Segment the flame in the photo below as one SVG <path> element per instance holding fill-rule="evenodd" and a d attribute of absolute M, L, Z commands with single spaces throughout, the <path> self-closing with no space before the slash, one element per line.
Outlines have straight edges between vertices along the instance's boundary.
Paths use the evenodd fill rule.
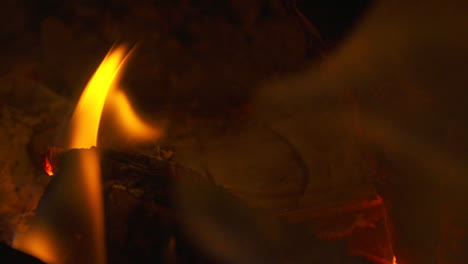
<path fill-rule="evenodd" d="M 48 148 L 43 160 L 43 168 L 47 175 L 52 176 L 55 174 L 56 167 L 55 163 L 56 164 L 57 153 L 61 152 L 63 150 L 57 147 L 51 147 L 49 148 Z"/>
<path fill-rule="evenodd" d="M 85 88 L 75 109 L 71 122 L 72 131 L 69 148 L 88 148 L 97 145 L 98 131 L 102 113 L 109 92 L 112 91 L 121 69 L 128 55 L 125 47 L 120 46 L 109 52 Z M 79 155 L 80 172 L 83 177 L 85 199 L 88 206 L 92 224 L 92 232 L 96 259 L 96 263 L 106 263 L 106 256 L 104 218 L 104 214 L 102 196 L 102 187 L 99 158 L 96 152 L 86 152 Z"/>
<path fill-rule="evenodd" d="M 50 245 L 55 244 L 50 241 L 50 234 L 43 229 L 36 229 L 26 233 L 16 233 L 12 246 L 17 249 L 21 250 L 41 260 L 46 263 L 57 263 L 56 252 L 53 250 L 56 249 Z"/>
<path fill-rule="evenodd" d="M 80 211 L 79 221 L 89 224 L 83 232 L 89 235 L 85 246 L 88 252 L 80 252 L 87 256 L 77 256 L 87 262 L 101 264 L 106 263 L 106 256 L 105 235 L 100 160 L 97 152 L 92 149 L 79 152 L 76 161 L 78 166 L 66 171 L 66 177 L 59 183 L 61 188 L 55 188 L 52 205 L 46 208 L 46 215 L 38 216 L 36 220 L 38 224 L 33 226 L 26 232 L 16 234 L 14 243 L 15 247 L 39 258 L 49 263 L 62 263 L 67 262 L 67 255 L 61 247 L 74 247 L 73 245 L 51 242 L 58 241 L 62 238 L 60 232 L 54 224 L 61 225 L 63 219 L 59 214 L 70 214 L 63 212 L 64 208 L 71 208 L 72 214 Z M 147 125 L 137 116 L 125 94 L 115 88 L 121 70 L 130 53 L 124 46 L 119 46 L 109 52 L 86 86 L 77 104 L 70 123 L 71 131 L 68 149 L 81 148 L 89 148 L 97 145 L 98 132 L 103 110 L 105 106 L 118 117 L 117 122 L 120 129 L 128 138 L 142 140 L 153 140 L 161 135 L 161 130 Z M 55 151 L 51 148 L 44 160 L 44 170 L 50 176 L 54 175 L 54 159 Z M 57 196 L 59 201 L 54 206 Z"/>
<path fill-rule="evenodd" d="M 45 171 L 47 175 L 52 176 L 54 175 L 54 172 L 53 167 L 50 162 L 48 158 L 45 158 L 44 161 L 44 171 Z"/>
<path fill-rule="evenodd" d="M 91 220 L 93 224 L 92 227 L 92 233 L 94 236 L 93 240 L 95 244 L 94 247 L 96 259 L 95 258 L 96 263 L 106 263 L 105 229 L 104 224 L 104 208 L 102 198 L 102 189 L 100 167 L 100 162 L 97 153 L 93 151 L 94 152 L 80 153 L 79 159 L 81 165 L 81 169 L 80 173 L 84 176 L 83 180 L 87 189 L 85 190 L 87 197 L 87 201 L 89 208 Z"/>
<path fill-rule="evenodd" d="M 99 67 L 87 85 L 80 98 L 71 121 L 72 131 L 71 141 L 69 147 L 72 148 L 87 148 L 97 145 L 98 130 L 102 111 L 108 94 L 111 90 L 118 76 L 120 70 L 128 55 L 125 47 L 120 46 L 109 53 Z"/>
<path fill-rule="evenodd" d="M 119 72 L 128 56 L 127 49 L 122 45 L 110 51 L 96 71 L 85 88 L 76 107 L 70 123 L 71 127 L 70 142 L 68 148 L 88 148 L 96 145 L 99 125 L 103 108 L 108 94 L 115 85 Z M 104 216 L 99 158 L 96 151 L 87 151 L 79 154 L 77 158 L 78 166 L 76 170 L 68 173 L 79 175 L 77 180 L 65 178 L 67 183 L 63 186 L 66 190 L 69 187 L 84 186 L 76 192 L 65 191 L 65 196 L 57 196 L 64 199 L 62 205 L 69 206 L 74 203 L 67 200 L 77 200 L 82 201 L 74 211 L 84 211 L 82 221 L 90 223 L 89 228 L 90 242 L 87 246 L 91 252 L 81 252 L 92 257 L 87 262 L 102 264 L 106 263 L 104 225 Z M 52 211 L 38 217 L 32 227 L 24 233 L 17 232 L 14 243 L 15 247 L 31 254 L 49 263 L 63 263 L 67 261 L 60 243 L 52 243 L 60 240 L 60 231 L 55 230 L 53 225 L 55 215 L 64 213 L 53 211 L 57 208 L 52 206 Z M 44 161 L 44 169 L 49 176 L 54 174 L 53 162 L 49 154 Z M 57 188 L 60 190 L 55 190 L 63 193 L 62 188 Z M 127 103 L 127 110 L 132 108 Z"/>
<path fill-rule="evenodd" d="M 72 128 L 72 133 L 69 148 L 86 148 L 97 145 L 98 131 L 103 110 L 106 103 L 111 106 L 111 109 L 120 117 L 119 123 L 121 130 L 126 131 L 129 136 L 145 139 L 152 139 L 159 134 L 158 130 L 151 127 L 139 119 L 132 107 L 128 99 L 123 92 L 115 89 L 120 72 L 124 64 L 130 53 L 126 53 L 126 47 L 120 46 L 108 54 L 86 87 L 77 105 L 71 122 Z M 92 233 L 94 235 L 96 263 L 106 263 L 106 256 L 104 218 L 104 211 L 102 197 L 102 188 L 99 157 L 96 152 L 87 152 L 80 155 L 79 160 L 81 167 L 81 172 L 86 190 L 84 190 L 92 219 Z"/>
<path fill-rule="evenodd" d="M 397 264 L 397 261 L 395 256 L 393 256 L 393 259 L 392 264 Z"/>
<path fill-rule="evenodd" d="M 157 128 L 151 126 L 142 121 L 140 117 L 136 113 L 133 109 L 127 96 L 120 90 L 116 89 L 110 91 L 107 99 L 105 107 L 111 111 L 114 114 L 119 130 L 129 139 L 146 141 L 151 140 L 158 138 L 161 134 L 161 130 Z"/>

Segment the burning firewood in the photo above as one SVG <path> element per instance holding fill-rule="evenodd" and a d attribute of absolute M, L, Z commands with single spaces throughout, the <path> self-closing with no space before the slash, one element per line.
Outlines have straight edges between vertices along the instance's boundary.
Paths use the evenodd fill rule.
<path fill-rule="evenodd" d="M 92 151 L 98 153 L 101 158 L 101 162 L 106 220 L 108 262 L 113 263 L 210 263 L 243 263 L 247 262 L 264 263 L 366 263 L 362 259 L 347 255 L 343 246 L 338 243 L 321 241 L 305 230 L 302 225 L 291 225 L 270 213 L 261 209 L 251 207 L 229 192 L 196 173 L 168 159 L 153 155 L 115 151 L 107 149 L 94 148 L 90 150 L 71 149 L 58 154 L 57 169 L 39 204 L 37 211 L 38 216 L 53 211 L 52 225 L 65 232 L 66 236 L 62 237 L 64 244 L 77 247 L 69 250 L 72 259 L 79 258 L 80 253 L 72 251 L 81 248 L 80 243 L 87 240 L 86 233 L 74 233 L 82 224 L 71 202 L 59 199 L 65 183 L 73 177 L 80 177 L 75 173 L 77 156 Z M 74 190 L 64 191 L 70 194 Z"/>
<path fill-rule="evenodd" d="M 133 27 L 124 26 L 125 30 L 108 30 L 107 24 L 126 24 L 128 20 L 146 26 L 154 17 L 157 22 L 149 31 L 158 38 L 144 36 L 146 41 L 138 67 L 132 67 L 139 74 L 130 78 L 131 82 L 152 88 L 155 82 L 168 89 L 144 89 L 143 103 L 154 105 L 155 97 L 167 96 L 169 90 L 179 105 L 212 105 L 227 107 L 229 100 L 218 99 L 235 96 L 240 102 L 250 97 L 251 85 L 272 72 L 289 72 L 304 64 L 306 55 L 314 57 L 324 49 L 315 45 L 321 40 L 314 28 L 293 4 L 293 10 L 282 5 L 287 1 L 255 2 L 229 1 L 216 7 L 216 12 L 208 18 L 198 9 L 195 0 L 184 3 L 190 7 L 179 8 L 177 1 L 168 8 L 155 5 L 115 6 L 110 2 L 103 7 L 112 10 L 132 10 L 126 15 L 111 15 L 101 20 L 101 12 L 95 12 L 97 20 L 90 24 L 92 31 L 82 30 L 80 20 L 51 17 L 41 23 L 41 41 L 45 71 L 58 87 L 75 87 L 81 76 L 80 70 L 99 52 L 112 40 L 134 33 Z M 164 158 L 123 152 L 92 150 L 103 157 L 102 164 L 108 232 L 107 236 L 109 255 L 113 263 L 142 261 L 148 258 L 155 258 L 159 261 L 205 262 L 205 257 L 216 260 L 253 261 L 314 260 L 321 263 L 331 262 L 326 256 L 337 254 L 340 261 L 351 261 L 341 248 L 317 240 L 311 235 L 301 234 L 303 229 L 283 223 L 275 217 L 245 204 L 241 200 L 195 173 Z M 47 159 L 47 173 L 51 176 L 55 173 L 37 212 L 42 214 L 44 207 L 60 205 L 60 199 L 49 199 L 58 189 L 74 199 L 72 188 L 60 188 L 63 178 L 84 176 L 73 168 L 86 169 L 87 166 L 73 164 L 76 157 L 87 150 L 71 150 L 60 154 L 62 162 L 67 164 L 56 168 L 51 159 Z M 299 194 L 304 194 L 309 184 L 309 168 L 302 168 L 303 155 L 317 164 L 323 164 L 313 176 L 322 175 L 348 175 L 347 166 L 334 165 L 339 171 L 329 170 L 329 162 L 335 162 L 341 158 L 317 158 L 334 156 L 311 145 L 304 145 L 303 149 L 320 150 L 309 155 L 298 152 L 300 166 L 298 186 Z M 89 234 L 80 231 L 82 211 L 71 206 L 60 209 L 52 222 L 66 231 L 65 247 L 69 241 L 83 244 Z M 372 226 L 375 219 L 359 216 L 340 232 L 326 230 L 326 237 L 346 236 L 358 226 Z M 258 192 L 246 190 L 246 196 L 271 198 L 271 192 Z M 295 142 L 284 141 L 286 154 L 295 153 Z M 188 18 L 184 23 L 165 18 L 171 16 Z M 69 52 L 83 46 L 95 52 Z M 76 259 L 83 251 L 67 248 Z M 160 65 L 147 67 L 147 61 L 157 60 Z M 164 57 L 153 51 L 155 46 L 162 48 Z M 19 137 L 22 143 L 36 130 Z M 12 149 L 23 155 L 23 149 L 13 144 Z M 76 10 L 73 3 L 67 8 L 54 8 L 58 10 Z M 148 16 L 140 16 L 136 9 L 145 10 Z M 105 40 L 91 36 L 96 28 L 96 35 L 105 36 Z M 231 242 L 235 247 L 231 248 L 220 242 Z M 8 168 L 25 168 L 23 163 Z M 41 117 L 40 125 L 44 127 L 48 124 Z M 218 62 L 230 61 L 220 68 Z M 40 158 L 32 151 L 33 161 Z M 2 177 L 10 172 L 2 168 Z M 341 177 L 329 177 L 340 183 Z M 229 256 L 211 256 L 220 252 Z M 76 8 L 78 18 L 83 8 Z M 233 166 L 225 166 L 223 170 L 231 170 Z M 11 173 L 16 182 L 18 173 Z M 91 124 L 84 122 L 87 131 Z M 56 88 L 66 94 L 72 92 Z M 58 136 L 52 132 L 47 138 Z M 31 200 L 23 194 L 23 201 Z M 238 49 L 248 51 L 237 54 Z M 16 189 L 3 185 L 10 191 Z M 167 31 L 177 33 L 163 35 Z M 223 240 L 215 234 L 223 234 Z M 192 59 L 192 54 L 201 54 Z M 216 164 L 219 160 L 209 159 Z M 272 175 L 253 172 L 258 175 Z M 273 170 L 280 171 L 274 165 Z"/>
<path fill-rule="evenodd" d="M 339 263 L 350 258 L 341 247 L 331 242 L 323 242 L 306 233 L 298 226 L 290 226 L 274 216 L 248 206 L 227 191 L 163 157 L 111 151 L 89 147 L 97 144 L 101 113 L 110 100 L 112 111 L 119 111 L 120 121 L 127 136 L 140 140 L 160 136 L 159 129 L 144 125 L 133 111 L 124 95 L 123 100 L 115 101 L 119 90 L 113 89 L 118 71 L 129 56 L 124 46 L 119 46 L 109 52 L 89 82 L 80 98 L 70 122 L 71 132 L 67 150 L 59 154 L 50 152 L 45 162 L 46 173 L 55 176 L 45 192 L 37 209 L 37 216 L 31 224 L 31 228 L 24 236 L 18 235 L 15 239 L 15 245 L 39 256 L 45 261 L 53 263 L 80 263 L 85 262 L 106 263 L 106 254 L 113 263 L 141 262 L 146 261 L 165 262 L 169 259 L 179 262 L 236 262 L 300 262 Z M 306 174 L 300 173 L 299 193 L 303 195 L 308 186 Z M 45 246 L 46 251 L 30 244 L 35 238 Z M 295 153 L 293 145 L 284 144 L 287 152 Z M 107 214 L 107 230 L 104 224 L 104 214 Z"/>

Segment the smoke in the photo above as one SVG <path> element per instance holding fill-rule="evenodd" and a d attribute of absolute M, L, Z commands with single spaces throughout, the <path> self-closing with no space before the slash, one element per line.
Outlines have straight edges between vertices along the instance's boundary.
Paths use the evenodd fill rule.
<path fill-rule="evenodd" d="M 408 159 L 440 175 L 450 171 L 459 175 L 467 169 L 463 162 L 466 158 L 468 124 L 466 120 L 468 100 L 466 85 L 468 77 L 467 18 L 468 4 L 464 1 L 380 1 L 375 4 L 347 40 L 324 61 L 310 66 L 307 70 L 299 74 L 266 82 L 259 91 L 255 102 L 258 118 L 266 122 L 294 142 L 305 158 L 307 164 L 313 167 L 316 161 L 310 152 L 314 149 L 326 148 L 339 150 L 347 137 L 399 158 Z"/>

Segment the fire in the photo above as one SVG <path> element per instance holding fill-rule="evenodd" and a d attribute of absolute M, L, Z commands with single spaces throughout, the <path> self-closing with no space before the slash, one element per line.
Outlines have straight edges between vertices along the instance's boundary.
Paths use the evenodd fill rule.
<path fill-rule="evenodd" d="M 76 158 L 76 168 L 65 170 L 68 177 L 62 178 L 61 185 L 53 201 L 45 215 L 37 217 L 38 225 L 31 227 L 26 233 L 17 233 L 14 244 L 16 248 L 29 253 L 49 263 L 62 263 L 67 262 L 63 247 L 73 247 L 73 245 L 65 245 L 58 243 L 52 243 L 52 241 L 59 241 L 62 235 L 53 224 L 58 219 L 58 225 L 61 225 L 60 214 L 64 214 L 63 209 L 72 207 L 71 212 L 82 212 L 79 216 L 79 221 L 89 224 L 83 232 L 90 235 L 85 246 L 88 252 L 84 253 L 89 257 L 83 257 L 87 263 L 94 263 L 101 264 L 106 263 L 106 256 L 105 235 L 100 160 L 97 152 L 91 149 L 79 152 Z M 104 105 L 119 118 L 117 122 L 120 130 L 129 138 L 143 140 L 152 140 L 157 138 L 161 133 L 159 129 L 147 125 L 137 116 L 125 94 L 121 91 L 116 89 L 120 71 L 123 67 L 130 53 L 124 46 L 119 46 L 110 51 L 96 71 L 85 88 L 77 104 L 70 122 L 71 131 L 68 147 L 70 149 L 97 147 L 98 132 Z M 44 161 L 44 169 L 49 176 L 54 175 L 53 157 L 48 155 Z M 59 196 L 58 202 L 59 206 L 53 205 Z"/>
<path fill-rule="evenodd" d="M 72 131 L 71 141 L 69 147 L 72 148 L 87 148 L 97 145 L 98 128 L 100 123 L 101 115 L 107 96 L 110 90 L 115 86 L 115 82 L 119 75 L 119 71 L 123 65 L 128 55 L 124 46 L 120 46 L 108 54 L 91 79 L 87 85 L 75 109 L 75 111 L 71 121 Z"/>
<path fill-rule="evenodd" d="M 392 264 L 397 264 L 397 261 L 395 256 L 393 256 L 393 259 Z"/>
<path fill-rule="evenodd" d="M 57 263 L 56 255 L 51 245 L 54 245 L 50 240 L 50 236 L 44 229 L 40 230 L 37 229 L 25 234 L 21 233 L 17 233 L 13 243 L 13 247 L 22 250 L 27 253 L 34 256 L 43 261 L 47 263 Z"/>
<path fill-rule="evenodd" d="M 97 145 L 98 131 L 102 113 L 108 94 L 115 87 L 115 83 L 119 76 L 120 71 L 128 55 L 125 47 L 121 46 L 109 52 L 85 88 L 76 107 L 71 120 L 71 135 L 69 148 L 88 148 Z M 96 251 L 96 263 L 106 263 L 105 253 L 104 216 L 99 158 L 96 153 L 92 152 L 80 154 L 79 160 L 83 184 L 84 188 L 85 198 L 91 219 L 95 245 L 93 247 Z"/>
<path fill-rule="evenodd" d="M 44 171 L 45 171 L 47 175 L 52 176 L 54 175 L 53 167 L 50 162 L 48 158 L 45 158 L 44 161 Z"/>
<path fill-rule="evenodd" d="M 85 189 L 87 201 L 89 208 L 92 225 L 92 233 L 94 236 L 93 242 L 96 244 L 92 247 L 95 251 L 95 263 L 101 264 L 106 263 L 105 231 L 104 222 L 104 213 L 102 197 L 101 175 L 100 170 L 100 163 L 99 158 L 96 152 L 90 152 L 86 153 L 80 153 L 79 160 L 81 164 L 81 169 L 80 173 L 84 176 L 83 180 L 87 189 L 86 191 Z"/>
<path fill-rule="evenodd" d="M 109 109 L 113 113 L 115 117 L 116 122 L 119 129 L 128 139 L 135 140 L 145 141 L 152 140 L 158 138 L 161 134 L 161 130 L 157 128 L 151 126 L 142 121 L 140 117 L 136 114 L 132 107 L 128 98 L 121 90 L 115 89 L 110 91 L 106 102 L 105 108 Z"/>
<path fill-rule="evenodd" d="M 48 149 L 43 160 L 43 168 L 47 175 L 52 176 L 55 174 L 55 168 L 56 170 L 55 164 L 56 160 L 56 156 L 61 150 L 60 148 L 54 147 L 50 147 L 52 148 L 48 148 Z"/>

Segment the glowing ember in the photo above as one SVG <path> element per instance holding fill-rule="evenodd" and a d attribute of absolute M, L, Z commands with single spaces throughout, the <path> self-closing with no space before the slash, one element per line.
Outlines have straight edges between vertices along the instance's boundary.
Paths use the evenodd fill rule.
<path fill-rule="evenodd" d="M 44 171 L 45 171 L 47 175 L 52 176 L 54 175 L 53 167 L 50 162 L 48 158 L 45 158 L 44 161 Z"/>
<path fill-rule="evenodd" d="M 56 157 L 57 159 L 56 154 L 62 151 L 63 150 L 57 147 L 50 147 L 52 148 L 48 148 L 48 149 L 43 160 L 43 168 L 47 175 L 52 176 L 55 174 L 56 166 L 55 168 Z"/>
<path fill-rule="evenodd" d="M 93 248 L 95 251 L 94 255 L 97 259 L 94 259 L 95 263 L 101 264 L 106 263 L 105 231 L 104 222 L 104 214 L 102 196 L 101 178 L 99 158 L 96 152 L 88 152 L 86 153 L 80 153 L 79 160 L 81 167 L 80 174 L 84 176 L 83 181 L 86 185 L 86 190 L 87 197 L 86 197 L 89 208 L 91 220 L 93 224 L 92 227 L 92 233 L 94 236 L 94 243 Z"/>

